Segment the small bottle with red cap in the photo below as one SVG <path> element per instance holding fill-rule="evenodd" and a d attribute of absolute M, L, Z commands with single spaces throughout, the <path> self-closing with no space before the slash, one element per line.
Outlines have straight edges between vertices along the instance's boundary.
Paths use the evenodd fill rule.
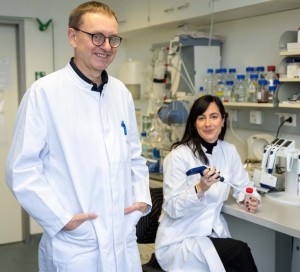
<path fill-rule="evenodd" d="M 253 188 L 251 187 L 247 187 L 245 191 L 245 197 L 244 201 L 246 209 L 248 210 L 248 206 L 247 204 L 251 201 L 253 192 Z"/>
<path fill-rule="evenodd" d="M 278 80 L 278 79 L 277 75 L 275 71 L 276 71 L 276 66 L 272 65 L 268 66 L 267 67 L 267 72 L 265 78 L 268 82 L 268 86 L 275 86 L 275 82 L 274 81 Z"/>

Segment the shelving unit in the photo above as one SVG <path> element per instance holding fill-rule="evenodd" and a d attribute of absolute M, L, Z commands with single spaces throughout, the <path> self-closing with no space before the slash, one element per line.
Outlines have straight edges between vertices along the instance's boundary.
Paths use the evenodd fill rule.
<path fill-rule="evenodd" d="M 291 42 L 295 42 L 297 38 L 297 31 L 285 31 L 281 36 L 279 42 L 279 46 L 280 50 L 279 55 L 283 57 L 295 57 L 299 56 L 300 58 L 300 50 L 287 50 L 287 44 Z M 289 84 L 290 83 L 300 83 L 300 78 L 288 78 L 286 75 L 282 74 L 279 78 L 279 82 L 283 84 L 285 83 Z M 299 109 L 300 107 L 300 102 L 283 102 L 279 103 L 278 107 L 283 108 L 290 108 Z M 299 88 L 300 90 L 300 86 L 299 84 Z M 277 96 L 278 98 L 278 94 L 277 92 Z M 284 58 L 283 61 L 284 63 Z"/>
<path fill-rule="evenodd" d="M 269 108 L 273 107 L 273 104 L 271 103 L 258 103 L 252 102 L 254 103 L 244 102 L 224 102 L 224 105 L 228 107 L 247 107 L 256 108 L 254 107 L 263 108 Z"/>

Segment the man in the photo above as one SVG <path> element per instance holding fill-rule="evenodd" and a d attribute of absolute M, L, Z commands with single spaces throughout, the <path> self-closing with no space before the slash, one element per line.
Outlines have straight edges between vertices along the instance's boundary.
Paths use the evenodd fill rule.
<path fill-rule="evenodd" d="M 151 206 L 148 169 L 141 155 L 141 149 L 135 116 L 134 105 L 131 95 L 123 83 L 107 74 L 105 70 L 112 61 L 122 40 L 118 35 L 118 26 L 115 14 L 108 6 L 96 1 L 92 1 L 80 5 L 71 12 L 69 19 L 68 39 L 74 50 L 74 56 L 65 68 L 48 75 L 35 82 L 24 95 L 18 113 L 14 135 L 6 166 L 6 177 L 8 185 L 22 206 L 45 230 L 39 246 L 39 266 L 40 272 L 64 271 L 111 272 L 115 271 L 126 272 L 142 271 L 136 239 L 136 225 L 140 217 L 148 213 Z"/>

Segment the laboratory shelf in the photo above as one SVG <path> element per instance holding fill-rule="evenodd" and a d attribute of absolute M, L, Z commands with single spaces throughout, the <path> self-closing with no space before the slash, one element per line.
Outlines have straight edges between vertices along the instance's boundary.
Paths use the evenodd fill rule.
<path fill-rule="evenodd" d="M 259 107 L 264 108 L 268 107 L 269 108 L 273 107 L 273 104 L 271 103 L 258 103 L 252 102 L 254 103 L 246 102 L 224 102 L 224 106 L 233 107 Z"/>
<path fill-rule="evenodd" d="M 244 102 L 246 103 L 236 102 L 223 102 L 225 107 L 234 107 L 253 108 L 275 108 L 273 104 L 271 103 L 250 103 Z M 300 102 L 298 103 L 292 103 L 294 102 L 288 103 L 289 102 L 284 103 L 280 102 L 278 106 L 280 108 L 292 108 L 299 109 L 300 107 Z"/>
<path fill-rule="evenodd" d="M 289 50 L 291 51 L 282 51 L 279 53 L 281 57 L 282 56 L 295 56 L 300 55 L 300 50 L 291 50 L 293 51 Z"/>
<path fill-rule="evenodd" d="M 279 103 L 279 108 L 289 108 L 300 109 L 300 102 L 298 103 L 294 102 L 296 103 L 292 103 L 286 102 L 288 103 Z"/>
<path fill-rule="evenodd" d="M 281 82 L 300 82 L 300 78 L 294 78 L 280 77 L 279 80 Z"/>

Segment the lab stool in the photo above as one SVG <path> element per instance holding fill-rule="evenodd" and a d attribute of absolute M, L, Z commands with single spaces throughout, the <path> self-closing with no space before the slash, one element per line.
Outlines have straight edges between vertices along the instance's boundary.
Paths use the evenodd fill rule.
<path fill-rule="evenodd" d="M 155 242 L 156 235 L 159 223 L 158 221 L 161 211 L 163 200 L 163 193 L 162 188 L 150 188 L 150 192 L 152 201 L 152 208 L 151 212 L 147 215 L 142 217 L 139 221 L 136 228 L 137 242 L 140 244 L 149 244 Z M 147 263 L 142 265 L 143 272 L 164 272 L 159 265 L 155 257 L 155 254 L 153 253 L 150 259 Z"/>

